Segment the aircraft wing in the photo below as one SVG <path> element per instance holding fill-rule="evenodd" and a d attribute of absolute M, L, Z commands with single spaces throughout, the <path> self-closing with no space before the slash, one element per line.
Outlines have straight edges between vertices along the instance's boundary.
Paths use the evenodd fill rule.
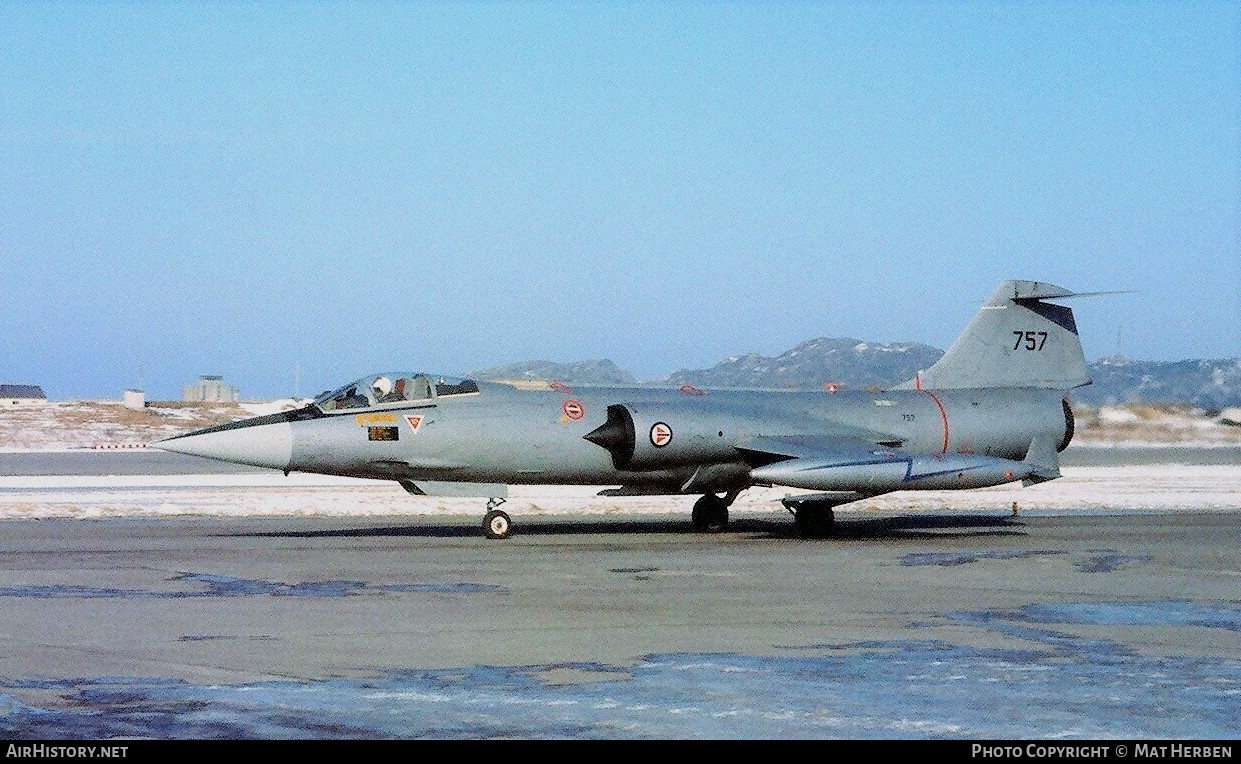
<path fill-rule="evenodd" d="M 748 462 L 754 467 L 790 459 L 829 460 L 836 458 L 847 460 L 863 458 L 877 450 L 888 450 L 901 446 L 902 440 L 893 437 L 860 432 L 855 434 L 829 436 L 825 435 L 760 436 L 743 439 L 735 447 L 745 454 Z"/>

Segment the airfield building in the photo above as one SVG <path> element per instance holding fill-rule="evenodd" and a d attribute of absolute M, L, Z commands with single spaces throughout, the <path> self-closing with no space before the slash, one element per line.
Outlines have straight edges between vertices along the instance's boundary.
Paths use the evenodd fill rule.
<path fill-rule="evenodd" d="M 0 384 L 0 405 L 7 406 L 16 406 L 34 403 L 42 403 L 46 401 L 46 396 L 40 386 L 34 385 L 12 384 Z"/>
<path fill-rule="evenodd" d="M 196 384 L 183 386 L 183 394 L 182 401 L 187 402 L 236 402 L 240 399 L 237 388 L 225 384 L 221 376 L 211 375 L 202 375 Z"/>

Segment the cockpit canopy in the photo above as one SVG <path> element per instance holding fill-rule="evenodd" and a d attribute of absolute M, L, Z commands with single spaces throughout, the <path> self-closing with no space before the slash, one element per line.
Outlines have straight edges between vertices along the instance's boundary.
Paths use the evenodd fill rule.
<path fill-rule="evenodd" d="M 428 402 L 441 397 L 480 393 L 477 383 L 470 379 L 405 372 L 392 372 L 371 375 L 350 383 L 330 392 L 326 392 L 317 397 L 313 403 L 321 410 L 327 412 L 348 409 L 397 406 L 411 402 Z"/>

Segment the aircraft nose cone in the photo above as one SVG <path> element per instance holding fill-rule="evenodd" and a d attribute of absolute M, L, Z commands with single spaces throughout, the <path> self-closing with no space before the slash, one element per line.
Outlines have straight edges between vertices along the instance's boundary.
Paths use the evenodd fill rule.
<path fill-rule="evenodd" d="M 162 450 L 242 464 L 285 470 L 289 467 L 292 455 L 292 426 L 287 422 L 248 424 L 244 422 L 208 428 L 156 442 L 154 446 Z"/>

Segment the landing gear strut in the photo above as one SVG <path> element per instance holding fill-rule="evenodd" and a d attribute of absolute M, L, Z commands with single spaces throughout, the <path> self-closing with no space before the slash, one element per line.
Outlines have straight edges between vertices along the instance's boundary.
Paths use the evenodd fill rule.
<path fill-rule="evenodd" d="M 741 491 L 731 491 L 723 497 L 712 494 L 707 494 L 701 497 L 695 504 L 692 511 L 692 526 L 695 531 L 717 533 L 726 530 L 729 518 L 728 509 Z"/>
<path fill-rule="evenodd" d="M 821 499 L 805 499 L 798 497 L 787 497 L 781 501 L 787 509 L 793 514 L 795 523 L 799 536 L 809 539 L 816 538 L 824 538 L 832 535 L 834 524 L 834 516 L 833 507 L 840 502 Z"/>
<path fill-rule="evenodd" d="M 505 539 L 511 534 L 511 520 L 508 514 L 496 508 L 506 500 L 502 498 L 490 498 L 487 505 L 488 510 L 484 516 L 482 524 L 484 535 L 490 539 Z"/>

